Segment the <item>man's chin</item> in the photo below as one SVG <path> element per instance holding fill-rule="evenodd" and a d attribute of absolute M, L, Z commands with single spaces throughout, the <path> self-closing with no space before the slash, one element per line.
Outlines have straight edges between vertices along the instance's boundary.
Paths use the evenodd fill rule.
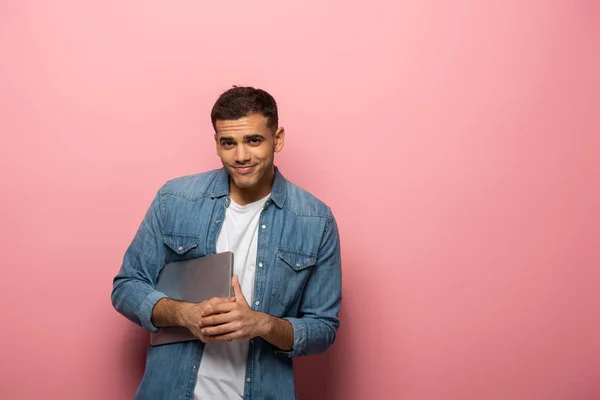
<path fill-rule="evenodd" d="M 244 189 L 246 188 L 250 188 L 257 185 L 255 179 L 247 178 L 247 179 L 234 176 L 232 179 L 233 182 L 236 187 Z"/>

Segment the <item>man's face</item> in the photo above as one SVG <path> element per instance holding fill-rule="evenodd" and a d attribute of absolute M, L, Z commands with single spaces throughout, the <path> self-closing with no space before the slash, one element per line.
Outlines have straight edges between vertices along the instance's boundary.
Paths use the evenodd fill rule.
<path fill-rule="evenodd" d="M 216 132 L 215 137 L 217 153 L 230 176 L 232 184 L 241 189 L 261 190 L 264 185 L 269 185 L 273 176 L 274 154 L 283 148 L 284 140 L 284 131 L 281 127 L 274 133 L 267 125 L 267 118 L 259 114 L 253 114 L 236 120 L 216 120 Z"/>

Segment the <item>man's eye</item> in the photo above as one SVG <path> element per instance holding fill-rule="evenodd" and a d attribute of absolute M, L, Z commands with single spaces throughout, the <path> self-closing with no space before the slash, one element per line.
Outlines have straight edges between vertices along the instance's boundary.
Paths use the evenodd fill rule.
<path fill-rule="evenodd" d="M 261 143 L 263 141 L 260 139 L 251 139 L 249 140 L 250 144 L 255 145 L 257 145 Z"/>
<path fill-rule="evenodd" d="M 222 142 L 223 147 L 231 147 L 235 144 L 234 143 L 229 141 L 224 141 L 226 142 Z"/>

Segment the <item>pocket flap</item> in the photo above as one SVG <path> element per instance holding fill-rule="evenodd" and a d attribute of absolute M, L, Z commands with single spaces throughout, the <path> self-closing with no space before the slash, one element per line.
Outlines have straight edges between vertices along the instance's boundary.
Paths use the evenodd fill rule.
<path fill-rule="evenodd" d="M 297 271 L 299 271 L 309 267 L 315 265 L 317 257 L 314 255 L 291 250 L 278 249 L 277 256 L 292 268 Z"/>
<path fill-rule="evenodd" d="M 192 249 L 197 247 L 200 240 L 200 236 L 188 234 L 164 234 L 163 236 L 165 244 L 175 252 L 178 254 L 183 254 Z"/>

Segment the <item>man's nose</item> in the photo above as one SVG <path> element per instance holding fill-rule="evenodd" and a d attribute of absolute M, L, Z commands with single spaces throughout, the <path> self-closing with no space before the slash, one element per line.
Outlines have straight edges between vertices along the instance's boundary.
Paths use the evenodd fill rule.
<path fill-rule="evenodd" d="M 250 154 L 246 148 L 243 144 L 236 147 L 235 160 L 236 162 L 240 163 L 244 163 L 250 160 Z"/>

